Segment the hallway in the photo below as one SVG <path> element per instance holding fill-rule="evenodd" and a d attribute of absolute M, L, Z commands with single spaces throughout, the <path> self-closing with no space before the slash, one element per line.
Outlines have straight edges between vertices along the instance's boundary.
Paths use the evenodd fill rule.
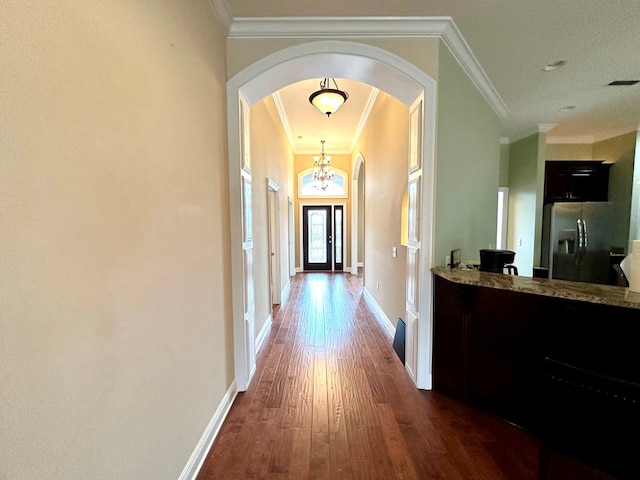
<path fill-rule="evenodd" d="M 455 479 L 535 479 L 537 474 L 537 441 L 518 428 L 434 392 L 416 390 L 392 348 L 392 341 L 363 302 L 361 275 L 321 273 L 298 274 L 292 279 L 291 291 L 287 302 L 275 309 L 272 329 L 258 356 L 257 371 L 248 391 L 239 394 L 198 476 L 198 480 L 235 479 Z"/>

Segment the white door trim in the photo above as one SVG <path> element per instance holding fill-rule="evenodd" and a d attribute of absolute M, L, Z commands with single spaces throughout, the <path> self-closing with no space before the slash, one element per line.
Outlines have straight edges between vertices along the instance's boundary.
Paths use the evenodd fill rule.
<path fill-rule="evenodd" d="M 359 238 L 359 222 L 360 218 L 359 213 L 359 200 L 361 192 L 359 187 L 360 183 L 360 177 L 363 173 L 362 168 L 364 164 L 364 159 L 361 153 L 359 152 L 355 155 L 352 170 L 351 205 L 351 273 L 355 276 L 358 272 Z"/>
<path fill-rule="evenodd" d="M 289 196 L 287 200 L 288 204 L 288 244 L 289 266 L 289 276 L 295 276 L 296 272 L 295 267 L 295 225 L 294 220 L 295 216 L 294 209 L 294 200 Z"/>
<path fill-rule="evenodd" d="M 282 301 L 282 286 L 280 262 L 280 237 L 279 194 L 279 185 L 273 180 L 267 177 L 267 211 L 268 219 L 269 243 L 268 247 L 269 253 L 269 271 L 270 273 L 271 305 L 279 305 Z"/>

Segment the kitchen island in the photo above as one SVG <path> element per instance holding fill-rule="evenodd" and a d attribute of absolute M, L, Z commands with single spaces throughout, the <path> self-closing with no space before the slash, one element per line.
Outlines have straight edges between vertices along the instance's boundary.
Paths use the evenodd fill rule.
<path fill-rule="evenodd" d="M 605 439 L 618 453 L 621 449 L 615 439 L 625 433 L 617 428 L 616 421 L 637 428 L 637 388 L 640 383 L 640 296 L 624 287 L 515 276 L 461 269 L 433 268 L 434 313 L 433 332 L 433 388 L 498 416 L 536 434 L 550 425 L 548 421 L 555 405 L 585 416 L 583 424 L 603 425 L 601 435 L 617 437 Z M 607 390 L 620 385 L 626 390 L 619 396 L 624 399 L 620 407 L 598 406 L 596 414 L 590 403 L 595 392 L 606 400 L 617 398 L 620 393 Z M 626 414 L 634 416 L 634 421 L 628 421 Z"/>
<path fill-rule="evenodd" d="M 506 275 L 482 272 L 476 269 L 455 269 L 438 267 L 431 270 L 434 275 L 455 283 L 544 296 L 627 308 L 640 309 L 640 293 L 633 292 L 624 287 L 560 280 Z"/>

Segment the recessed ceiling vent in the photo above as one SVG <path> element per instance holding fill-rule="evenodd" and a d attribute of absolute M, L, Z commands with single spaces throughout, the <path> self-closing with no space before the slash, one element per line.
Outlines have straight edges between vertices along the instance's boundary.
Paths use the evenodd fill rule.
<path fill-rule="evenodd" d="M 610 86 L 627 86 L 634 85 L 638 83 L 640 83 L 640 80 L 617 80 L 607 84 Z"/>

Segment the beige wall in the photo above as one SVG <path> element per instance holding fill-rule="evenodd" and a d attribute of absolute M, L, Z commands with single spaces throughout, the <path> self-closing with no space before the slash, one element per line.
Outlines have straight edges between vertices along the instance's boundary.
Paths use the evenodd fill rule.
<path fill-rule="evenodd" d="M 0 45 L 3 72 L 0 76 L 2 191 L 0 343 L 0 479 L 93 478 L 177 478 L 233 380 L 231 280 L 228 189 L 225 80 L 266 55 L 314 39 L 226 39 L 206 1 L 72 2 L 10 2 L 3 5 Z M 350 39 L 379 47 L 406 59 L 434 78 L 443 72 L 438 98 L 436 260 L 455 244 L 474 251 L 495 234 L 495 202 L 498 173 L 498 120 L 448 51 L 434 38 Z M 404 314 L 404 248 L 399 245 L 400 204 L 406 183 L 406 107 L 390 97 L 378 104 L 357 148 L 366 160 L 365 235 L 366 283 L 391 321 Z M 294 188 L 291 162 L 268 101 L 252 108 L 255 195 L 266 200 L 266 176 L 271 176 L 290 193 Z M 267 305 L 263 291 L 258 299 L 257 334 L 264 323 Z M 267 262 L 255 270 L 263 287 Z M 462 176 L 474 178 L 467 189 L 459 189 Z M 391 247 L 398 245 L 398 258 L 391 258 Z M 264 225 L 258 224 L 259 239 L 264 240 Z M 467 213 L 459 204 L 474 205 Z"/>
<path fill-rule="evenodd" d="M 0 34 L 0 137 L 0 246 L 0 479 L 177 479 L 233 379 L 232 328 L 230 305 L 230 263 L 226 141 L 225 40 L 207 1 L 60 2 L 3 1 Z"/>
<path fill-rule="evenodd" d="M 293 172 L 293 156 L 273 101 L 270 95 L 253 106 L 250 113 L 253 216 L 254 255 L 253 260 L 255 288 L 255 335 L 259 335 L 271 313 L 272 303 L 269 290 L 270 276 L 269 229 L 267 206 L 267 178 L 278 184 L 278 216 L 280 260 L 280 288 L 284 289 L 289 282 L 287 197 L 292 197 L 293 193 L 290 189 Z"/>
<path fill-rule="evenodd" d="M 399 316 L 406 320 L 406 248 L 400 244 L 402 199 L 408 183 L 409 133 L 409 118 L 408 107 L 389 95 L 380 92 L 368 121 L 356 146 L 355 151 L 361 153 L 364 159 L 365 171 L 364 212 L 364 284 L 394 326 Z M 397 257 L 392 257 L 392 247 L 397 247 Z"/>
<path fill-rule="evenodd" d="M 558 143 L 547 143 L 545 149 L 545 156 L 547 160 L 589 160 L 593 159 L 593 144 Z"/>

